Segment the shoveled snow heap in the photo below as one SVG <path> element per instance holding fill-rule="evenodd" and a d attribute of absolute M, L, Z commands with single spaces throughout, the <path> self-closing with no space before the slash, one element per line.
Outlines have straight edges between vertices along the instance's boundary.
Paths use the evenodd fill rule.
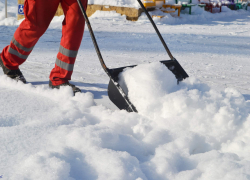
<path fill-rule="evenodd" d="M 65 87 L 60 90 L 52 90 L 44 86 L 34 87 L 30 84 L 24 85 L 11 80 L 4 76 L 0 76 L 0 90 L 1 94 L 0 103 L 0 160 L 0 175 L 7 179 L 54 179 L 62 180 L 76 179 L 143 180 L 159 180 L 174 179 L 178 180 L 209 179 L 241 180 L 250 178 L 250 157 L 249 153 L 250 147 L 250 133 L 249 104 L 237 90 L 227 88 L 221 92 L 212 89 L 206 85 L 193 78 L 189 78 L 177 85 L 175 77 L 162 63 L 141 64 L 131 69 L 127 69 L 121 75 L 124 85 L 128 87 L 128 95 L 139 111 L 139 114 L 122 111 L 111 111 L 102 106 L 96 106 L 91 93 L 76 94 L 74 98 L 69 88 Z"/>

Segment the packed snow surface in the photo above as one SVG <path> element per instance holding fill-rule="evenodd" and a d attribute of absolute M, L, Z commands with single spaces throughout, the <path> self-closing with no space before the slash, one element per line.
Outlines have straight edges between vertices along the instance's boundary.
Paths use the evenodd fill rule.
<path fill-rule="evenodd" d="M 123 110 L 118 110 L 107 97 L 108 77 L 102 69 L 94 49 L 88 30 L 86 29 L 76 62 L 72 82 L 84 91 L 73 96 L 70 87 L 52 90 L 48 88 L 48 79 L 50 71 L 54 66 L 61 39 L 61 23 L 64 17 L 55 17 L 46 33 L 41 38 L 26 62 L 20 67 L 29 84 L 24 84 L 8 79 L 0 70 L 0 179 L 13 180 L 33 179 L 38 180 L 78 180 L 82 179 L 117 180 L 250 180 L 250 103 L 249 64 L 250 50 L 250 11 L 232 11 L 224 7 L 222 13 L 210 13 L 195 7 L 193 15 L 181 14 L 180 18 L 167 14 L 163 19 L 153 18 L 174 56 L 190 76 L 178 85 L 174 75 L 159 61 L 169 59 L 144 13 L 137 22 L 126 21 L 126 17 L 112 12 L 96 12 L 90 19 L 104 59 L 109 68 L 113 68 L 139 64 L 133 68 L 127 68 L 119 75 L 120 83 L 140 113 L 129 113 Z M 8 45 L 17 27 L 22 22 L 16 20 L 16 1 L 8 0 L 8 18 L 4 19 L 4 0 L 0 0 L 0 49 Z M 117 1 L 117 3 L 128 3 L 133 1 Z"/>

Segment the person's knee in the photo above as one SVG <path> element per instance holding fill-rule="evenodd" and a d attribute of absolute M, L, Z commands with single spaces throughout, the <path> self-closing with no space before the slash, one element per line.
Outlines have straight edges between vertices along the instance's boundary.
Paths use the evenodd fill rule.
<path fill-rule="evenodd" d="M 36 34 L 39 38 L 40 37 L 44 34 L 48 27 L 39 27 L 39 25 L 36 29 Z"/>
<path fill-rule="evenodd" d="M 41 37 L 47 29 L 49 27 L 44 25 L 42 27 L 41 24 L 37 23 L 33 23 L 27 20 L 26 19 L 24 23 L 23 21 L 23 24 L 19 27 L 23 30 L 27 30 L 33 34 L 38 37 Z"/>

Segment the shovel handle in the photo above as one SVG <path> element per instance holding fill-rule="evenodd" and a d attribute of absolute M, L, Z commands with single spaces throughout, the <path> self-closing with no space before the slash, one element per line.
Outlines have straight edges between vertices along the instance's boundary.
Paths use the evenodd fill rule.
<path fill-rule="evenodd" d="M 106 65 L 101 54 L 100 50 L 95 37 L 89 20 L 85 10 L 80 0 L 77 0 L 79 7 L 83 15 L 87 25 L 90 32 L 91 38 L 92 40 L 97 54 L 100 62 L 104 70 L 111 79 L 111 75 L 109 71 L 109 70 Z"/>
<path fill-rule="evenodd" d="M 171 59 L 172 60 L 176 60 L 171 53 L 164 40 L 162 36 L 157 27 L 152 18 L 145 7 L 141 1 L 142 0 L 137 0 L 140 5 L 150 21 L 154 28 L 164 47 L 168 54 Z"/>
<path fill-rule="evenodd" d="M 117 90 L 121 95 L 123 97 L 124 101 L 127 105 L 127 109 L 126 110 L 130 112 L 137 112 L 136 108 L 133 105 L 130 101 L 127 96 L 124 92 L 120 85 L 115 81 L 113 76 L 110 72 L 110 71 L 105 64 L 103 59 L 99 48 L 93 31 L 89 20 L 86 13 L 85 9 L 84 9 L 82 4 L 80 0 L 77 0 L 79 6 L 83 15 L 89 30 L 94 46 L 98 56 L 100 62 L 104 70 L 110 78 L 111 81 L 114 85 Z"/>

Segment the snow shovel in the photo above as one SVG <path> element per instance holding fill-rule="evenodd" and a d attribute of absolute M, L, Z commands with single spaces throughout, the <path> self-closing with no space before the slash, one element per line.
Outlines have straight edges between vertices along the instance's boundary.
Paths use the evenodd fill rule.
<path fill-rule="evenodd" d="M 134 67 L 137 65 L 123 67 L 112 69 L 107 68 L 103 59 L 97 43 L 91 26 L 85 10 L 80 0 L 77 0 L 78 3 L 84 17 L 87 25 L 97 54 L 100 62 L 104 70 L 107 74 L 109 76 L 110 80 L 108 87 L 108 95 L 110 99 L 118 108 L 122 110 L 123 109 L 129 112 L 138 112 L 136 108 L 131 102 L 118 82 L 119 80 L 119 76 L 118 78 L 119 73 L 123 71 L 123 69 L 127 68 L 128 67 Z M 154 22 L 146 9 L 140 0 L 137 0 L 140 5 L 149 19 L 155 30 L 163 45 L 169 56 L 171 60 L 169 60 L 159 61 L 162 63 L 174 74 L 176 78 L 178 83 L 189 76 L 188 75 L 178 62 L 172 55 L 165 42 Z"/>

